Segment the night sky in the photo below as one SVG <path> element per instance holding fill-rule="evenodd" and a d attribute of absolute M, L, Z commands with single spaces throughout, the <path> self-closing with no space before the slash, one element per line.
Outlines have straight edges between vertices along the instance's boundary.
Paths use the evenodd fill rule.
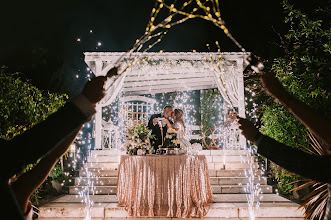
<path fill-rule="evenodd" d="M 23 72 L 26 78 L 30 78 L 32 83 L 42 89 L 60 92 L 65 92 L 72 96 L 79 93 L 86 79 L 87 67 L 83 60 L 83 51 L 113 52 L 125 51 L 131 48 L 136 39 L 143 34 L 155 1 L 151 0 L 99 0 L 95 1 L 87 0 L 61 0 L 59 1 L 7 1 L 6 5 L 2 4 L 1 16 L 0 65 L 8 66 L 8 72 Z M 283 22 L 284 16 L 281 1 L 270 1 L 254 0 L 248 1 L 222 0 L 221 5 L 221 11 L 222 17 L 233 36 L 248 50 L 268 59 L 281 55 L 281 51 L 275 43 L 280 40 L 276 32 L 282 34 L 286 33 L 289 27 Z M 212 24 L 202 20 L 194 19 L 172 28 L 160 44 L 155 47 L 150 51 L 181 51 L 188 52 L 194 49 L 198 51 L 208 51 L 206 43 L 214 45 L 215 40 L 219 41 L 223 52 L 239 52 L 238 48 L 217 28 Z M 307 9 L 312 8 L 316 1 L 293 1 L 298 8 Z M 82 77 L 75 79 L 76 73 Z M 97 46 L 97 42 L 101 42 L 101 46 Z M 81 41 L 77 42 L 78 37 Z M 216 50 L 215 46 L 212 50 Z"/>

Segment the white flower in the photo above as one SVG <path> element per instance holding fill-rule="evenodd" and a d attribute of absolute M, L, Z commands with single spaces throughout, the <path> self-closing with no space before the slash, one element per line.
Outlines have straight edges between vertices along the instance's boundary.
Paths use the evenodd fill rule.
<path fill-rule="evenodd" d="M 138 149 L 137 151 L 137 155 L 141 156 L 144 155 L 144 151 L 142 149 Z"/>

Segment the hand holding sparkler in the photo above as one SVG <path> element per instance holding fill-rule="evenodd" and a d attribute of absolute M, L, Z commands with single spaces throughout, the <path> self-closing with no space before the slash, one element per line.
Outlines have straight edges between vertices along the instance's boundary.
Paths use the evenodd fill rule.
<path fill-rule="evenodd" d="M 90 82 L 89 80 L 85 85 L 83 90 L 82 93 L 93 105 L 95 105 L 105 96 L 105 92 L 104 85 L 107 79 L 107 77 L 105 76 L 97 76 L 99 77 L 92 78 Z"/>
<path fill-rule="evenodd" d="M 235 111 L 232 111 L 232 113 L 231 111 L 227 117 L 226 122 L 225 120 L 224 125 L 230 125 L 233 121 L 237 119 L 238 115 L 239 114 Z"/>
<path fill-rule="evenodd" d="M 255 142 L 257 138 L 260 134 L 259 130 L 255 127 L 255 125 L 247 119 L 239 117 L 238 118 L 239 128 L 244 136 L 245 136 L 247 140 L 251 141 L 252 143 L 256 143 Z"/>
<path fill-rule="evenodd" d="M 120 67 L 121 66 L 116 66 L 114 67 L 107 72 L 106 77 L 110 78 L 114 76 L 118 75 L 118 71 Z"/>

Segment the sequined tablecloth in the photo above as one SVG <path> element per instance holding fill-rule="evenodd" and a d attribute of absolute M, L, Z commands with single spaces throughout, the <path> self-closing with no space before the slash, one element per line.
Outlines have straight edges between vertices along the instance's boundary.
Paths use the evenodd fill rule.
<path fill-rule="evenodd" d="M 153 217 L 154 216 L 181 217 L 202 217 L 206 215 L 210 207 L 210 203 L 214 202 L 210 185 L 207 163 L 205 156 L 201 155 L 194 156 L 184 155 L 169 155 L 163 156 L 159 155 L 137 156 L 122 155 L 120 160 L 117 191 L 117 196 L 119 200 L 119 205 L 124 207 L 128 211 L 129 215 L 138 217 L 143 216 Z"/>

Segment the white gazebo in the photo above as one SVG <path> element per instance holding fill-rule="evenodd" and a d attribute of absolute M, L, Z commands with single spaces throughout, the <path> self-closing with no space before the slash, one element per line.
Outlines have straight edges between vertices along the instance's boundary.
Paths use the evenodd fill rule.
<path fill-rule="evenodd" d="M 248 55 L 240 52 L 236 53 L 194 53 L 178 52 L 156 53 L 142 53 L 132 54 L 130 57 L 122 52 L 85 52 L 85 61 L 91 70 L 96 76 L 105 75 L 114 65 L 119 58 L 123 55 L 123 62 L 130 62 L 131 57 L 137 56 L 144 61 L 132 66 L 116 80 L 108 80 L 106 87 L 106 95 L 97 106 L 97 112 L 95 118 L 95 149 L 102 149 L 104 136 L 110 135 L 112 124 L 105 122 L 102 118 L 102 108 L 111 104 L 121 92 L 124 94 L 120 101 L 122 106 L 131 112 L 131 117 L 138 117 L 136 114 L 142 114 L 138 116 L 147 118 L 153 111 L 155 100 L 142 95 L 172 92 L 177 91 L 184 91 L 210 89 L 218 89 L 226 102 L 236 109 L 241 117 L 245 117 L 245 104 L 244 93 L 243 70 L 245 69 L 244 62 Z M 236 127 L 237 132 L 236 137 L 238 143 L 231 143 L 244 147 L 246 142 L 243 136 L 240 135 Z M 220 59 L 220 54 L 222 61 L 217 69 L 215 61 Z"/>

